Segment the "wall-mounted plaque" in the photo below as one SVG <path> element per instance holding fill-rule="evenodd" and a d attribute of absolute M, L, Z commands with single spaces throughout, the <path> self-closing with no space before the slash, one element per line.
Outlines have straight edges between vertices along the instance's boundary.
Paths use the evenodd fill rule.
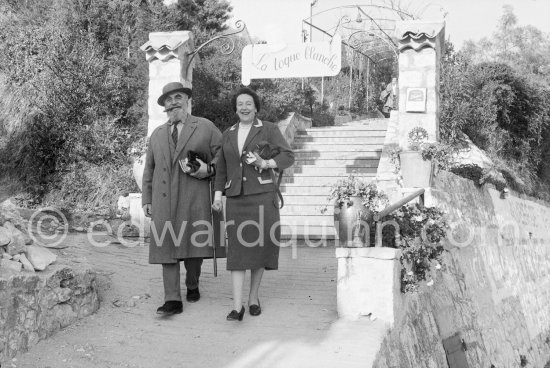
<path fill-rule="evenodd" d="M 407 112 L 426 112 L 426 88 L 407 88 L 406 109 Z"/>

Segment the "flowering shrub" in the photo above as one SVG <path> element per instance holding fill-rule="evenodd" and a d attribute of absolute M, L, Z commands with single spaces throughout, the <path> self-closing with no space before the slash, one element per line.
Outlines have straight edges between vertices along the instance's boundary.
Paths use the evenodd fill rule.
<path fill-rule="evenodd" d="M 421 207 L 417 204 L 410 204 L 402 207 L 384 218 L 384 221 L 394 221 L 398 226 L 399 238 L 395 236 L 395 230 L 388 226 L 384 227 L 383 234 L 383 246 L 399 247 L 402 251 L 400 262 L 402 266 L 401 281 L 401 292 L 417 292 L 421 281 L 426 281 L 433 266 L 440 269 L 442 262 L 441 256 L 444 249 L 442 243 L 445 238 L 448 227 L 443 211 L 434 207 Z M 430 279 L 429 283 L 434 283 Z"/>
<path fill-rule="evenodd" d="M 436 142 L 430 142 L 421 144 L 421 152 L 423 160 L 430 160 L 438 170 L 449 170 L 453 166 L 454 162 L 454 158 L 455 148 L 452 146 L 447 144 Z"/>
<path fill-rule="evenodd" d="M 350 206 L 352 203 L 349 197 L 357 196 L 362 198 L 362 204 L 368 209 L 373 212 L 379 211 L 389 204 L 387 195 L 377 187 L 375 183 L 367 183 L 356 177 L 354 172 L 347 177 L 348 178 L 340 179 L 331 186 L 330 194 L 327 200 L 331 203 L 335 203 L 340 208 L 345 205 Z M 320 211 L 323 213 L 326 211 L 326 207 Z"/>

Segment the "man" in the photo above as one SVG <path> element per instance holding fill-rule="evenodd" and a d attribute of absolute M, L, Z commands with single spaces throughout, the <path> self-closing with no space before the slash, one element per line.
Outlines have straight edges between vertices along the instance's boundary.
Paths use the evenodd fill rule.
<path fill-rule="evenodd" d="M 151 218 L 151 241 L 149 249 L 149 264 L 162 264 L 165 303 L 157 309 L 158 314 L 168 315 L 181 313 L 183 309 L 180 285 L 180 260 L 184 262 L 186 273 L 185 282 L 187 289 L 187 302 L 195 302 L 200 299 L 199 280 L 203 258 L 213 256 L 213 243 L 220 244 L 213 239 L 220 233 L 212 229 L 211 194 L 208 177 L 214 175 L 216 158 L 221 142 L 221 132 L 211 121 L 188 114 L 187 110 L 192 91 L 178 82 L 167 83 L 157 103 L 164 107 L 169 120 L 151 133 L 144 167 L 142 202 L 145 215 Z M 196 159 L 200 165 L 196 171 L 190 172 L 188 167 L 184 164 L 190 150 L 202 156 L 206 160 Z"/>

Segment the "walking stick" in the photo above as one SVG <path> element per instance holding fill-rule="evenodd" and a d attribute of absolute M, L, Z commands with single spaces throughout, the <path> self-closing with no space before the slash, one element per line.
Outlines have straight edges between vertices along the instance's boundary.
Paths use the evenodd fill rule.
<path fill-rule="evenodd" d="M 213 265 L 214 277 L 217 277 L 217 269 L 216 248 L 216 230 L 214 226 L 214 218 L 212 206 L 213 203 L 212 198 L 212 180 L 209 179 L 209 192 L 210 202 L 211 206 L 210 205 L 211 218 L 212 228 L 214 233 L 213 234 Z"/>

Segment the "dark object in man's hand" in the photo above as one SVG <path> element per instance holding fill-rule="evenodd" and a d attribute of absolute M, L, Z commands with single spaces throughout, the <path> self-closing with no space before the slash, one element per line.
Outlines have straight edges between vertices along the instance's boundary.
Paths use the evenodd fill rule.
<path fill-rule="evenodd" d="M 200 168 L 200 163 L 196 160 L 199 159 L 206 163 L 207 161 L 206 155 L 200 152 L 190 151 L 188 151 L 187 158 L 187 165 L 190 169 L 190 173 L 194 173 L 195 172 Z"/>
<path fill-rule="evenodd" d="M 254 150 L 254 152 L 258 154 L 262 159 L 267 160 L 268 160 L 276 156 L 280 153 L 280 151 L 278 147 L 266 141 L 260 141 L 256 146 Z"/>

